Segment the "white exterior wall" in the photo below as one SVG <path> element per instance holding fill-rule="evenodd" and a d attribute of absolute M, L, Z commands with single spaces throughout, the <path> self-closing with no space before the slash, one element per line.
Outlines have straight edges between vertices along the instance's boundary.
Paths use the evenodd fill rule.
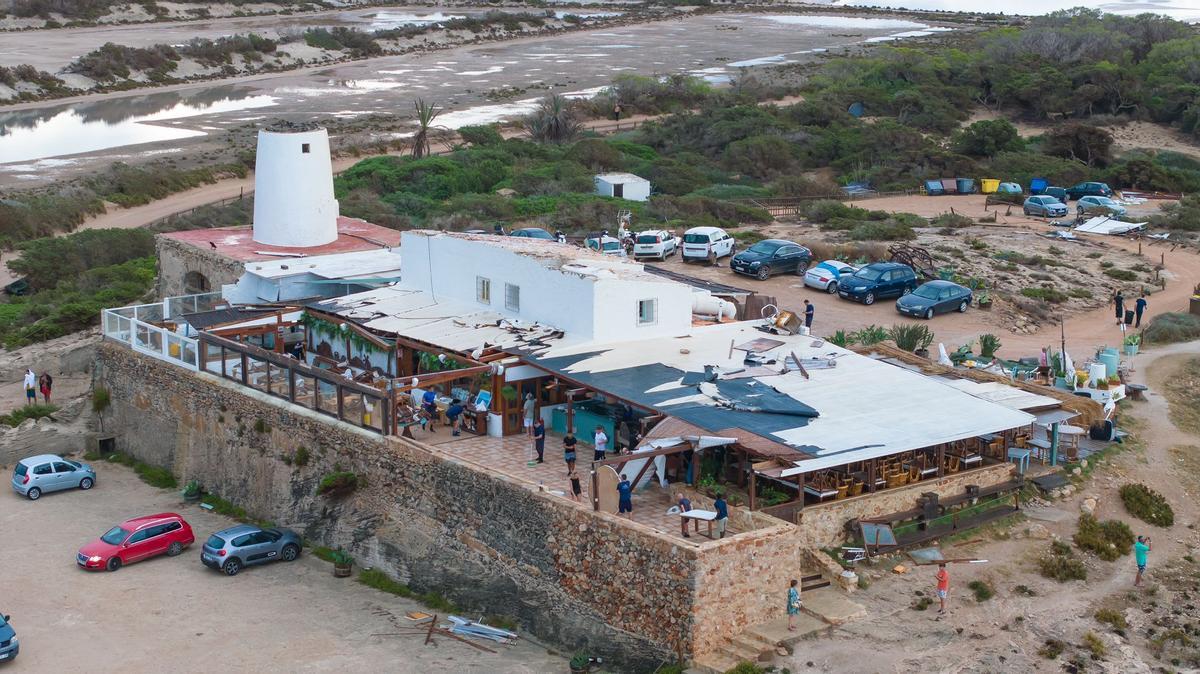
<path fill-rule="evenodd" d="M 635 340 L 657 337 L 676 337 L 690 334 L 692 327 L 692 291 L 689 286 L 677 283 L 666 283 L 632 280 L 603 279 L 596 282 L 594 306 L 595 315 L 593 339 L 599 342 L 609 342 Z M 639 324 L 639 301 L 657 298 L 656 320 L 651 324 Z"/>
<path fill-rule="evenodd" d="M 623 186 L 623 194 L 621 198 L 632 201 L 645 201 L 649 200 L 651 186 L 648 180 L 637 178 L 636 180 L 620 181 Z M 596 176 L 594 180 L 597 194 L 610 197 L 614 196 L 614 183 L 602 176 Z"/>
<path fill-rule="evenodd" d="M 280 133 L 263 130 L 259 132 L 255 173 L 254 241 L 268 245 L 290 247 L 311 247 L 331 243 L 338 238 L 337 221 L 339 211 L 333 190 L 333 179 L 327 132 L 324 128 L 306 132 Z M 308 144 L 308 153 L 303 151 L 304 144 Z"/>

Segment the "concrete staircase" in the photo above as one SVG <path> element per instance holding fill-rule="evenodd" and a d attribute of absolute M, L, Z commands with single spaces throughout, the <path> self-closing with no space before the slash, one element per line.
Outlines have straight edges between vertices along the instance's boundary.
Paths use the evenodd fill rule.
<path fill-rule="evenodd" d="M 718 653 L 696 660 L 688 671 L 694 674 L 722 674 L 743 661 L 769 663 L 777 654 L 777 649 L 781 648 L 791 653 L 795 644 L 810 635 L 818 634 L 865 614 L 864 607 L 847 599 L 845 595 L 828 587 L 803 592 L 803 611 L 796 619 L 796 631 L 789 631 L 786 617 L 750 627 L 722 646 Z"/>

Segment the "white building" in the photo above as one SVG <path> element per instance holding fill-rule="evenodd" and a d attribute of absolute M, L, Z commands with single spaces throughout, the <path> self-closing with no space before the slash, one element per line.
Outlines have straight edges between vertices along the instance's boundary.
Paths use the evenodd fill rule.
<path fill-rule="evenodd" d="M 596 193 L 602 196 L 614 197 L 634 201 L 647 201 L 650 195 L 651 185 L 649 181 L 631 173 L 616 172 L 596 175 L 594 179 Z"/>
<path fill-rule="evenodd" d="M 259 131 L 255 170 L 254 241 L 263 244 L 288 247 L 313 247 L 328 244 L 338 239 L 338 201 L 334 198 L 333 179 L 327 130 L 315 125 L 278 124 Z"/>
<path fill-rule="evenodd" d="M 391 248 L 379 248 L 372 250 L 304 257 L 288 257 L 247 262 L 243 276 L 236 283 L 223 286 L 222 293 L 224 299 L 234 304 L 254 304 L 264 302 L 290 302 L 340 296 L 400 281 L 401 259 L 399 251 Z"/>

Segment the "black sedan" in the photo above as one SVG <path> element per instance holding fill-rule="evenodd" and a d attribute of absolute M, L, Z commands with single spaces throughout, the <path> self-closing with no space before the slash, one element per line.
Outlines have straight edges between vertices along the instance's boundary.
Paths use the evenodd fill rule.
<path fill-rule="evenodd" d="M 766 239 L 755 244 L 748 249 L 735 255 L 731 260 L 730 267 L 735 272 L 755 277 L 762 281 L 774 274 L 783 273 L 792 273 L 803 275 L 810 265 L 812 256 L 810 251 L 805 247 L 790 241 L 774 239 Z"/>
<path fill-rule="evenodd" d="M 912 292 L 899 298 L 896 303 L 896 310 L 903 315 L 932 319 L 935 314 L 953 311 L 966 312 L 972 300 L 972 291 L 965 287 L 949 281 L 935 280 L 923 284 Z"/>

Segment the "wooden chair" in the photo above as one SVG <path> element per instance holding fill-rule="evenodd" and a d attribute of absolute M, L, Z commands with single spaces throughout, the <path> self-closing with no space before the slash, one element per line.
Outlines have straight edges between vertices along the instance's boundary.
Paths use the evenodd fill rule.
<path fill-rule="evenodd" d="M 852 484 L 850 487 L 849 495 L 853 497 L 859 495 L 863 492 L 864 486 L 864 482 L 858 479 L 854 479 Z"/>
<path fill-rule="evenodd" d="M 835 498 L 838 500 L 846 498 L 849 490 L 849 485 L 843 483 L 837 486 L 837 495 Z"/>

